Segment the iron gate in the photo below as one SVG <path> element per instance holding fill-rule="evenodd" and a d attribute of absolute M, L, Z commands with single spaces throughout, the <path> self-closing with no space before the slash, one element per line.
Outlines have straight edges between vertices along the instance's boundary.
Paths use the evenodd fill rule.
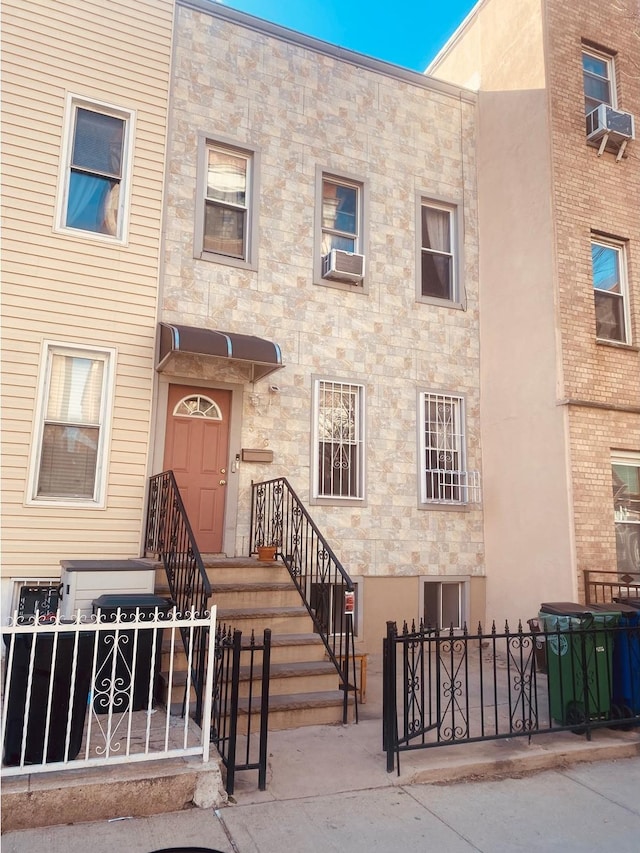
<path fill-rule="evenodd" d="M 561 731 L 590 735 L 593 727 L 627 728 L 640 725 L 640 628 L 637 621 L 628 624 L 561 628 L 559 623 L 552 631 L 523 630 L 521 623 L 513 633 L 506 623 L 504 632 L 498 633 L 495 626 L 485 635 L 479 625 L 477 634 L 459 633 L 412 625 L 410 630 L 405 622 L 400 634 L 395 622 L 388 622 L 383 647 L 383 747 L 387 755 L 387 770 L 400 769 L 400 751 Z"/>
<path fill-rule="evenodd" d="M 248 644 L 243 645 L 242 631 L 218 626 L 216 633 L 215 665 L 213 691 L 213 708 L 211 728 L 211 739 L 217 747 L 226 769 L 226 792 L 232 795 L 234 791 L 236 771 L 249 770 L 258 770 L 260 791 L 265 791 L 266 785 L 271 629 L 265 629 L 262 644 L 256 643 L 253 631 Z"/>

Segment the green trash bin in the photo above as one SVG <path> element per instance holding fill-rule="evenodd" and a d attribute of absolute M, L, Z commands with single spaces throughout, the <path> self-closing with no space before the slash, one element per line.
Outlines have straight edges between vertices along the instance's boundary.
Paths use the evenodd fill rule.
<path fill-rule="evenodd" d="M 599 608 L 590 610 L 589 606 L 570 602 L 542 603 L 538 618 L 546 636 L 546 644 L 550 711 L 554 720 L 563 725 L 579 727 L 589 720 L 609 719 L 611 710 L 613 632 L 607 630 L 617 626 L 621 614 L 614 609 L 610 611 Z"/>

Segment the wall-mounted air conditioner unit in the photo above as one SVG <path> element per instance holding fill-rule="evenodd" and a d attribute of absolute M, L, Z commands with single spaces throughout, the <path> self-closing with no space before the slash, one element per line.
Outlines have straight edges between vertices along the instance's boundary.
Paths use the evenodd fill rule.
<path fill-rule="evenodd" d="M 613 143 L 617 147 L 631 139 L 635 139 L 634 128 L 634 116 L 628 113 L 619 111 L 605 104 L 599 104 L 597 108 L 586 115 L 586 122 L 587 142 L 599 146 L 606 138 L 605 145 Z"/>
<path fill-rule="evenodd" d="M 323 257 L 322 268 L 322 277 L 326 279 L 339 281 L 360 282 L 364 278 L 365 266 L 365 256 L 341 250 L 333 249 Z"/>

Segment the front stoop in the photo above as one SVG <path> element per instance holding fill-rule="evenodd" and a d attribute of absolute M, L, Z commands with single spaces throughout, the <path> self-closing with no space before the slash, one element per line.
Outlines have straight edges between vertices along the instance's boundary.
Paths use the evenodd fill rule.
<path fill-rule="evenodd" d="M 217 604 L 217 625 L 242 630 L 242 646 L 248 646 L 253 632 L 256 644 L 261 644 L 264 628 L 272 630 L 269 729 L 273 731 L 304 726 L 339 724 L 343 722 L 343 692 L 340 688 L 340 677 L 335 667 L 328 659 L 322 639 L 314 630 L 313 622 L 284 564 L 280 562 L 261 562 L 252 558 L 206 558 L 204 562 L 212 589 L 211 604 Z M 174 659 L 174 694 L 170 697 L 164 696 L 173 709 L 181 707 L 186 679 L 184 654 L 179 649 Z M 239 730 L 246 730 L 247 722 L 243 699 L 248 694 L 247 673 L 241 671 Z M 166 581 L 158 572 L 156 587 L 157 594 L 167 594 Z M 252 688 L 253 697 L 260 696 L 260 683 L 257 679 Z M 169 659 L 164 649 L 162 671 L 168 670 Z M 354 718 L 353 699 L 349 697 L 349 719 Z"/>
<path fill-rule="evenodd" d="M 208 764 L 194 758 L 160 760 L 74 770 L 58 771 L 3 779 L 1 811 L 3 832 L 66 824 L 132 817 L 146 817 L 193 807 L 216 808 L 227 801 L 222 775 L 221 761 L 215 749 Z"/>

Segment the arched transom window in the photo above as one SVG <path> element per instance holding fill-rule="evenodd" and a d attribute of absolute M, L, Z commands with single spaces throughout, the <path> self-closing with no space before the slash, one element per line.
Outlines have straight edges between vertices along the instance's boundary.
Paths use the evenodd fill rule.
<path fill-rule="evenodd" d="M 175 407 L 173 413 L 174 416 L 190 417 L 199 417 L 207 419 L 222 420 L 222 415 L 219 407 L 216 402 L 203 395 L 189 395 L 178 402 Z"/>

